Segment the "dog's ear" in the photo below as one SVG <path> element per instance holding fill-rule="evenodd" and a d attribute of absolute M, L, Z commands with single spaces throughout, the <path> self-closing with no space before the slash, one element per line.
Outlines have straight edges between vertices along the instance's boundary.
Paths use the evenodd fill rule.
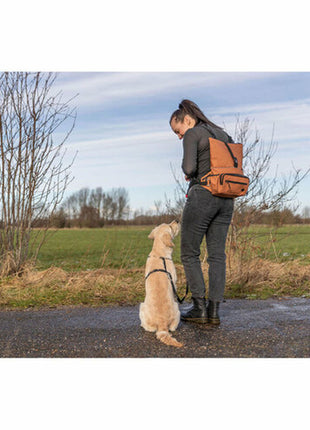
<path fill-rule="evenodd" d="M 148 238 L 154 240 L 155 236 L 154 235 L 155 230 L 154 228 L 148 236 Z"/>
<path fill-rule="evenodd" d="M 174 243 L 172 241 L 171 235 L 167 232 L 168 233 L 164 233 L 162 237 L 163 243 L 168 247 L 172 248 L 174 247 Z"/>

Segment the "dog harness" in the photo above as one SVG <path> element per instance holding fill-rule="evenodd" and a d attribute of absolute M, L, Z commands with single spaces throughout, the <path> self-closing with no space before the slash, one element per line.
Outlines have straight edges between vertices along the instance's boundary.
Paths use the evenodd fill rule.
<path fill-rule="evenodd" d="M 145 280 L 152 274 L 156 272 L 161 272 L 166 273 L 170 281 L 172 288 L 174 294 L 178 302 L 181 303 L 183 302 L 188 293 L 189 288 L 188 286 L 188 282 L 186 285 L 186 292 L 183 298 L 181 300 L 177 293 L 172 277 L 171 273 L 168 270 L 167 272 L 166 261 L 164 260 L 168 259 L 171 260 L 173 259 L 162 257 L 157 257 L 163 260 L 164 269 L 155 269 L 150 272 L 145 276 Z M 148 258 L 150 257 L 149 255 Z"/>

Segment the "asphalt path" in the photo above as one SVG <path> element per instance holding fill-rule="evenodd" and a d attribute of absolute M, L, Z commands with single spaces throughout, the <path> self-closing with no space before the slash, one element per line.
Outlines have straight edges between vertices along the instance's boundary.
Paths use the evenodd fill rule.
<path fill-rule="evenodd" d="M 112 358 L 121 357 L 129 358 L 138 357 L 174 357 L 250 357 L 261 358 L 282 357 L 301 358 L 310 356 L 310 298 L 283 298 L 281 299 L 253 300 L 228 300 L 222 304 L 220 312 L 221 326 L 202 325 L 182 322 L 173 336 L 185 345 L 181 348 L 166 346 L 156 339 L 155 334 L 146 332 L 140 325 L 137 306 L 92 308 L 88 307 L 66 307 L 55 309 L 12 311 L 0 311 L 0 357 L 108 357 Z"/>

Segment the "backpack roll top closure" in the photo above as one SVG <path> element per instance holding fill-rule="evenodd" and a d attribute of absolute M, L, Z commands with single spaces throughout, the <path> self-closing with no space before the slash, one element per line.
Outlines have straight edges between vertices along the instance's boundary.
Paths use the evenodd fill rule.
<path fill-rule="evenodd" d="M 221 197 L 226 197 L 233 198 L 245 195 L 248 190 L 249 184 L 249 178 L 244 175 L 242 167 L 243 149 L 243 145 L 239 143 L 226 143 L 214 138 L 209 138 L 210 146 L 210 164 L 211 168 L 210 172 L 205 175 L 201 178 L 200 183 L 203 187 L 207 189 L 214 195 Z"/>

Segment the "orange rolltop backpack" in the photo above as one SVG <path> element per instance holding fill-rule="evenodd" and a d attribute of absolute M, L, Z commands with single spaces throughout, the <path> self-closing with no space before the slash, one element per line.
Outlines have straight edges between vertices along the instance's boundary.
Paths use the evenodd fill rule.
<path fill-rule="evenodd" d="M 240 143 L 226 143 L 217 139 L 213 132 L 208 127 L 207 129 L 214 138 L 209 138 L 210 148 L 210 163 L 211 171 L 201 178 L 200 183 L 203 187 L 209 190 L 213 195 L 221 197 L 235 198 L 246 194 L 249 186 L 249 178 L 244 175 L 242 167 L 243 151 L 243 145 Z"/>

